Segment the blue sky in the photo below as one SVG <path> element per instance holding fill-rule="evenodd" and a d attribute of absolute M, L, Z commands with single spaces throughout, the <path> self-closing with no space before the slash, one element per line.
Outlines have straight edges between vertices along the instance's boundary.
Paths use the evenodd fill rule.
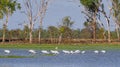
<path fill-rule="evenodd" d="M 77 7 L 79 6 L 79 2 L 68 2 L 72 0 L 55 0 L 52 2 L 51 3 L 48 8 L 46 15 L 43 22 L 43 27 L 46 28 L 47 28 L 47 27 L 52 25 L 53 26 L 58 26 L 62 20 L 62 18 L 66 16 L 70 16 L 72 20 L 73 21 L 75 22 L 72 28 L 76 29 L 78 28 L 82 29 L 84 27 L 83 22 L 85 21 L 84 14 L 81 13 L 81 10 L 83 10 L 83 6 Z M 20 26 L 17 24 L 22 23 L 27 19 L 25 15 L 19 12 L 23 11 L 23 8 L 22 10 L 18 10 L 11 16 L 9 20 L 8 29 L 12 29 L 23 28 L 23 26 Z M 36 24 L 35 27 L 36 29 L 38 26 L 38 24 Z M 21 3 L 22 3 L 22 0 L 17 0 Z M 104 19 L 102 21 L 106 22 Z M 106 0 L 103 1 L 106 3 Z M 22 7 L 24 7 L 23 4 Z M 2 23 L 0 24 L 1 26 L 2 24 Z"/>

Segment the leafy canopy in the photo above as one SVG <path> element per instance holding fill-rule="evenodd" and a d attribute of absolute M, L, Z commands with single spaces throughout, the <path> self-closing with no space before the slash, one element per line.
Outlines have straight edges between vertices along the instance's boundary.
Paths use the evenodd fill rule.
<path fill-rule="evenodd" d="M 86 8 L 90 11 L 95 12 L 96 10 L 97 9 L 98 9 L 99 0 L 80 0 L 80 3 Z"/>
<path fill-rule="evenodd" d="M 15 0 L 0 0 L 0 18 L 4 18 L 2 17 L 9 12 L 12 14 L 15 10 L 16 12 L 16 9 L 20 9 L 21 7 L 20 8 L 20 3 L 16 3 L 18 2 Z"/>

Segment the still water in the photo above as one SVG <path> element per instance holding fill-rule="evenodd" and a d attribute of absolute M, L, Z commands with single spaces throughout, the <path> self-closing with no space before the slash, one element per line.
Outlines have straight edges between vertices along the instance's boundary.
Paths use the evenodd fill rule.
<path fill-rule="evenodd" d="M 59 50 L 60 54 L 56 55 L 43 55 L 40 50 L 36 50 L 37 52 L 37 54 L 33 54 L 35 55 L 29 53 L 27 49 L 25 50 L 20 50 L 10 49 L 11 53 L 9 55 L 27 56 L 30 56 L 31 55 L 35 57 L 31 58 L 27 57 L 29 58 L 0 58 L 0 67 L 120 67 L 120 52 L 119 50 L 115 50 L 107 51 L 105 54 L 101 53 L 95 54 L 92 50 L 90 51 L 86 51 L 86 53 L 84 54 L 65 54 L 60 51 Z M 5 49 L 0 49 L 0 55 L 6 55 L 3 50 Z"/>

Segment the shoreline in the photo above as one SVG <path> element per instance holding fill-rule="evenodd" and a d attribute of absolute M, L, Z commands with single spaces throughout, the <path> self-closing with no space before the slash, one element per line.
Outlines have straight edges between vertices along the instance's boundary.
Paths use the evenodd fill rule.
<path fill-rule="evenodd" d="M 0 48 L 3 49 L 1 48 L 8 49 L 31 49 L 44 50 L 55 50 L 56 47 L 58 47 L 57 51 L 58 50 L 78 50 L 76 49 L 81 50 L 117 50 L 115 49 L 120 50 L 120 44 L 0 44 Z"/>

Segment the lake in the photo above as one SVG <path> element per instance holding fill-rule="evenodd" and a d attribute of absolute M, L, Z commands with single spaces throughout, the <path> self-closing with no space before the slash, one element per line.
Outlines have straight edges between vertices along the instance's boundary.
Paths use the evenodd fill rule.
<path fill-rule="evenodd" d="M 4 49 L 0 49 L 0 54 L 1 56 L 12 55 L 22 56 L 26 56 L 26 57 L 27 58 L 0 58 L 0 67 L 119 67 L 120 65 L 120 51 L 118 50 L 112 50 L 106 51 L 106 53 L 105 54 L 101 53 L 96 54 L 91 50 L 87 50 L 86 53 L 82 54 L 81 53 L 77 54 L 65 54 L 61 51 L 58 51 L 61 53 L 57 55 L 45 55 L 41 53 L 41 50 L 36 50 L 36 52 L 38 53 L 34 54 L 29 53 L 27 49 L 17 49 L 19 50 L 13 49 L 8 49 L 12 52 L 9 54 L 5 54 Z M 31 57 L 27 57 L 27 56 L 33 56 Z"/>

